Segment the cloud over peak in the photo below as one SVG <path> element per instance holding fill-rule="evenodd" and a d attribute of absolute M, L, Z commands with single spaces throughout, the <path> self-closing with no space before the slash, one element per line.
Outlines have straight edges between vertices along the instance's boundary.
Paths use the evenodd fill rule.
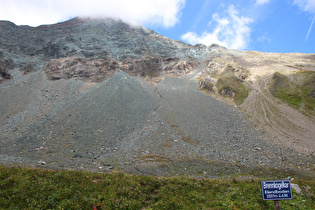
<path fill-rule="evenodd" d="M 232 4 L 222 13 L 216 13 L 212 15 L 212 20 L 210 23 L 211 27 L 214 24 L 212 32 L 208 32 L 206 31 L 200 35 L 193 32 L 188 32 L 180 37 L 184 40 L 192 44 L 201 43 L 207 45 L 214 43 L 221 45 L 228 48 L 241 50 L 245 49 L 248 45 L 250 40 L 250 36 L 251 30 L 249 26 L 253 21 L 251 18 L 247 17 L 241 16 L 237 10 Z"/>
<path fill-rule="evenodd" d="M 19 25 L 26 25 L 37 26 L 43 24 L 50 24 L 66 20 L 71 17 L 80 16 L 87 16 L 91 17 L 95 16 L 100 17 L 109 17 L 122 19 L 122 20 L 138 24 L 151 24 L 166 27 L 172 27 L 179 21 L 180 13 L 185 4 L 185 0 L 131 0 L 133 1 L 127 0 L 88 0 L 47 0 L 43 1 L 33 0 L 24 1 L 14 0 L 1 0 L 0 15 L 0 20 L 9 20 Z"/>

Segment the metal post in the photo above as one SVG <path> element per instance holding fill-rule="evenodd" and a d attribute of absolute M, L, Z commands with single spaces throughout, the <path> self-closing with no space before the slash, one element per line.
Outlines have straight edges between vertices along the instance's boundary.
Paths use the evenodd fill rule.
<path fill-rule="evenodd" d="M 274 200 L 275 206 L 275 210 L 281 210 L 280 204 L 280 200 Z"/>

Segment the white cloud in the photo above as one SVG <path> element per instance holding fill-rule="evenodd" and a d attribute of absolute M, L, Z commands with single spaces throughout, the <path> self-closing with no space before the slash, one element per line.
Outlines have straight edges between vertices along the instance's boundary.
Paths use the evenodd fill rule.
<path fill-rule="evenodd" d="M 270 0 L 257 0 L 256 3 L 256 5 L 260 5 L 269 3 Z"/>
<path fill-rule="evenodd" d="M 81 16 L 96 16 L 118 18 L 130 22 L 138 24 L 150 24 L 167 27 L 172 27 L 178 22 L 181 14 L 181 11 L 185 4 L 185 0 L 105 0 L 29 0 L 25 1 L 15 0 L 1 0 L 0 13 L 0 20 L 8 20 L 13 22 L 18 25 L 26 25 L 37 26 L 43 24 L 50 24 L 66 20 L 70 17 Z"/>
<path fill-rule="evenodd" d="M 188 42 L 192 44 L 203 43 L 201 44 L 209 45 L 215 43 L 228 48 L 241 50 L 245 49 L 248 45 L 250 40 L 250 36 L 251 30 L 249 26 L 253 21 L 251 18 L 241 16 L 234 6 L 230 5 L 222 14 L 215 13 L 212 17 L 211 25 L 215 23 L 213 31 L 209 32 L 205 31 L 203 34 L 199 35 L 193 32 L 187 32 L 186 34 L 182 35 L 181 39 Z"/>
<path fill-rule="evenodd" d="M 294 4 L 298 5 L 302 10 L 310 13 L 315 14 L 315 0 L 294 0 Z"/>
<path fill-rule="evenodd" d="M 315 15 L 315 0 L 294 0 L 294 4 L 296 4 L 299 8 L 300 6 L 300 9 L 306 12 L 308 12 L 314 15 L 314 17 L 309 28 L 308 32 L 306 36 L 306 41 L 307 41 L 312 29 L 314 23 Z"/>

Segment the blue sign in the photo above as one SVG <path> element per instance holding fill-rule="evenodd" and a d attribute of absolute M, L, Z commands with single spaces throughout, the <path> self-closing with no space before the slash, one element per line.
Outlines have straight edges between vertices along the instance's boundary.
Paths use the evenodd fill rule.
<path fill-rule="evenodd" d="M 263 200 L 281 200 L 292 199 L 292 193 L 291 189 L 290 180 L 274 180 L 270 181 L 261 181 L 261 188 L 262 192 Z"/>

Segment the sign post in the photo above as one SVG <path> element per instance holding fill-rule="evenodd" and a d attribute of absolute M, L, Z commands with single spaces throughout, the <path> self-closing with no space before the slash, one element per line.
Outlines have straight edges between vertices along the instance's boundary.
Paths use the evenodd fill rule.
<path fill-rule="evenodd" d="M 290 180 L 273 180 L 269 181 L 261 181 L 261 187 L 263 200 L 274 200 L 275 202 L 275 208 L 276 210 L 280 210 L 280 200 L 283 200 L 292 199 L 292 194 Z"/>

